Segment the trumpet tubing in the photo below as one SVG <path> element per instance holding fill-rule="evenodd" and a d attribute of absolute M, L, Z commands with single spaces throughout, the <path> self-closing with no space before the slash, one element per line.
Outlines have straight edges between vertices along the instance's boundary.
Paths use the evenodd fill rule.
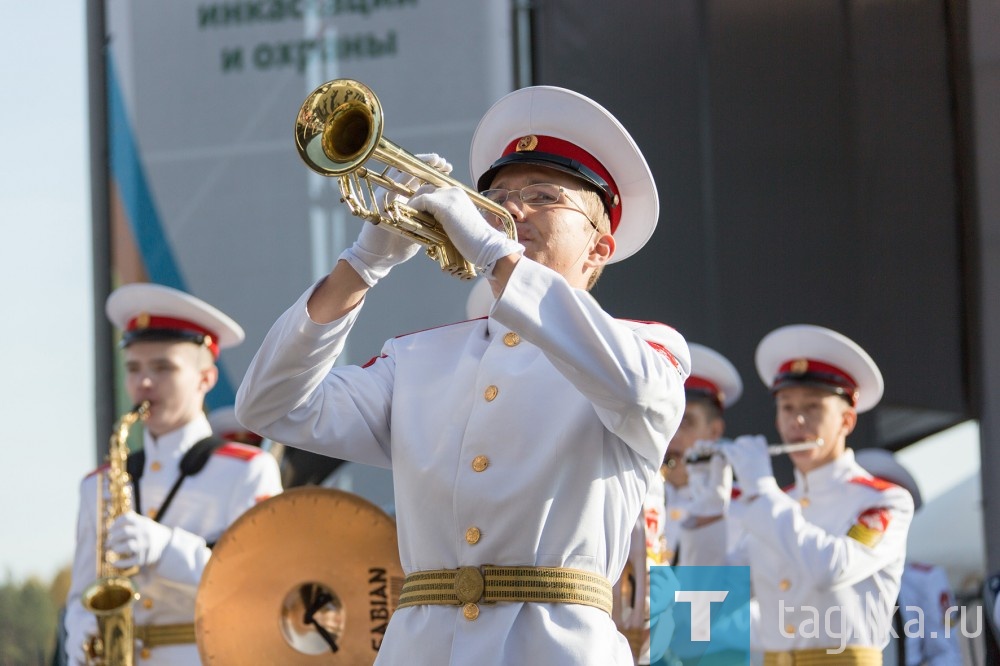
<path fill-rule="evenodd" d="M 342 202 L 348 206 L 352 214 L 374 224 L 384 224 L 386 228 L 424 246 L 428 256 L 437 261 L 443 270 L 461 279 L 470 279 L 476 276 L 476 267 L 458 252 L 436 219 L 386 196 L 380 202 L 375 192 L 377 188 L 405 197 L 412 196 L 416 189 L 396 182 L 387 175 L 390 167 L 409 174 L 420 182 L 442 187 L 454 186 L 462 188 L 478 208 L 497 217 L 509 238 L 516 240 L 517 236 L 513 220 L 507 210 L 454 179 L 436 170 L 383 136 L 384 120 L 381 104 L 373 91 L 357 80 L 337 79 L 321 85 L 308 96 L 300 108 L 295 125 L 295 141 L 300 157 L 310 169 L 324 176 L 338 178 Z M 380 172 L 364 166 L 370 161 L 380 162 L 384 167 Z"/>

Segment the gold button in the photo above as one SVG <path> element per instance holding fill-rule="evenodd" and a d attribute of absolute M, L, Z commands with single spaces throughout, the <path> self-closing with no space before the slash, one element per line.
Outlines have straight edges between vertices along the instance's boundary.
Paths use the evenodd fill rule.
<path fill-rule="evenodd" d="M 789 624 L 785 626 L 785 633 L 790 635 L 794 635 L 797 628 L 793 625 Z"/>
<path fill-rule="evenodd" d="M 148 517 L 155 520 L 157 516 L 158 512 L 158 508 L 150 508 L 147 512 Z"/>
<path fill-rule="evenodd" d="M 474 603 L 466 603 L 463 608 L 463 614 L 466 619 L 472 621 L 477 619 L 480 611 L 478 605 Z"/>
<path fill-rule="evenodd" d="M 804 508 L 806 508 L 810 505 L 810 501 L 808 497 L 801 497 L 799 501 L 800 505 Z"/>
<path fill-rule="evenodd" d="M 682 511 L 679 509 L 673 509 L 670 513 L 670 519 L 673 521 L 679 521 L 682 517 Z"/>
<path fill-rule="evenodd" d="M 161 463 L 158 461 L 153 461 L 150 467 L 151 471 L 155 472 L 159 471 L 162 467 Z"/>
<path fill-rule="evenodd" d="M 498 393 L 498 388 L 494 385 L 489 385 L 484 392 L 484 396 L 487 401 L 493 401 L 496 397 Z"/>
<path fill-rule="evenodd" d="M 505 345 L 509 347 L 513 347 L 519 344 L 520 340 L 519 335 L 513 332 L 509 332 L 505 334 L 503 340 Z"/>
<path fill-rule="evenodd" d="M 142 604 L 145 609 L 151 609 L 153 606 L 153 600 L 147 597 L 142 600 Z"/>
<path fill-rule="evenodd" d="M 673 561 L 674 555 L 674 551 L 669 549 L 665 549 L 663 556 L 663 562 L 668 564 Z"/>
<path fill-rule="evenodd" d="M 787 579 L 782 579 L 779 583 L 779 589 L 782 591 L 787 591 L 791 586 L 791 582 Z"/>
<path fill-rule="evenodd" d="M 478 455 L 473 459 L 472 464 L 472 469 L 476 472 L 481 472 L 485 470 L 489 465 L 489 458 L 484 455 Z"/>
<path fill-rule="evenodd" d="M 140 652 L 140 655 L 142 659 L 149 659 L 151 655 L 151 652 L 149 648 L 142 648 Z"/>
<path fill-rule="evenodd" d="M 465 536 L 467 542 L 471 545 L 475 545 L 480 540 L 481 536 L 481 532 L 479 528 L 475 527 L 471 527 L 467 529 Z"/>

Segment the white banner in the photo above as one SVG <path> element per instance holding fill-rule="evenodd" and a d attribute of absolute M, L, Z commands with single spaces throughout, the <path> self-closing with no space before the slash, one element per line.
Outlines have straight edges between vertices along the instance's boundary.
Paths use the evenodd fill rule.
<path fill-rule="evenodd" d="M 211 408 L 230 402 L 248 364 L 271 323 L 310 283 L 327 273 L 340 251 L 355 239 L 362 222 L 340 205 L 337 181 L 314 174 L 301 162 L 293 142 L 294 118 L 308 93 L 333 78 L 357 78 L 377 92 L 385 113 L 385 137 L 412 153 L 438 152 L 454 163 L 454 176 L 468 184 L 468 148 L 477 120 L 493 102 L 512 88 L 511 10 L 508 0 L 278 0 L 199 2 L 188 0 L 107 0 L 110 147 L 115 238 L 115 276 L 120 281 L 148 280 L 184 289 L 223 309 L 246 327 L 247 343 L 223 354 L 224 380 L 210 398 Z M 343 361 L 360 363 L 379 353 L 383 341 L 394 335 L 462 319 L 470 285 L 444 275 L 433 261 L 420 256 L 398 269 L 372 292 Z"/>

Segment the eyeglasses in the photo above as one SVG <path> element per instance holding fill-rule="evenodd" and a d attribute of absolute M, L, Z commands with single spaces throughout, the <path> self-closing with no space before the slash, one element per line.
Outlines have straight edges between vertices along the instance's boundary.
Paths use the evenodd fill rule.
<path fill-rule="evenodd" d="M 566 200 L 574 205 L 584 216 L 597 231 L 597 225 L 576 201 L 567 195 L 567 190 L 561 186 L 549 183 L 539 183 L 526 186 L 518 190 L 499 189 L 490 189 L 480 192 L 483 196 L 499 205 L 503 205 L 511 195 L 517 194 L 522 204 L 538 207 L 556 204 L 565 195 Z"/>

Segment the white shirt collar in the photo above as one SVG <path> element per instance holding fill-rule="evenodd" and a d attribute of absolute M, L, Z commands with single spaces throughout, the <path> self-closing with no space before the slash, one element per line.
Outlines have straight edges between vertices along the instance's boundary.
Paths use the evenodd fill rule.
<path fill-rule="evenodd" d="M 200 414 L 185 425 L 158 438 L 154 439 L 148 430 L 144 430 L 144 446 L 148 455 L 152 454 L 159 460 L 172 460 L 179 459 L 196 443 L 213 434 L 206 415 Z"/>
<path fill-rule="evenodd" d="M 857 467 L 852 449 L 846 448 L 842 454 L 830 462 L 806 473 L 802 473 L 797 468 L 794 472 L 796 487 L 813 492 L 829 486 L 840 485 L 857 475 Z"/>

